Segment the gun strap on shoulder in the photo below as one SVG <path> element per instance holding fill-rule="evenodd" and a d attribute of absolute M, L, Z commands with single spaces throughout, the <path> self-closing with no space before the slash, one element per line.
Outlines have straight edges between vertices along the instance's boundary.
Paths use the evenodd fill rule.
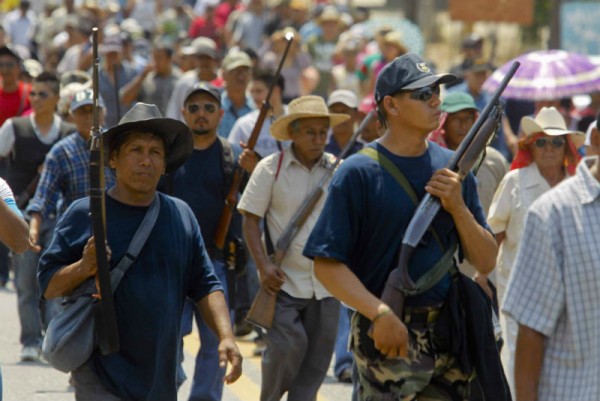
<path fill-rule="evenodd" d="M 407 179 L 396 165 L 382 153 L 370 146 L 367 146 L 358 152 L 376 161 L 392 176 L 411 199 L 416 206 L 419 202 L 417 195 Z M 442 241 L 434 227 L 432 225 L 430 229 L 436 241 L 442 250 L 444 248 Z"/>
<path fill-rule="evenodd" d="M 430 289 L 442 279 L 454 265 L 453 258 L 457 248 L 456 238 L 452 237 L 451 241 L 442 258 L 430 269 L 417 280 L 413 289 L 409 291 L 404 288 L 399 289 L 408 296 L 413 296 L 424 292 Z M 415 205 L 418 205 L 419 200 L 414 190 L 406 178 L 397 166 L 383 154 L 373 147 L 368 146 L 358 152 L 378 162 L 397 182 L 411 199 Z M 432 225 L 431 230 L 434 237 L 441 249 L 444 249 L 441 239 Z"/>
<path fill-rule="evenodd" d="M 222 154 L 222 169 L 224 177 L 224 193 L 227 193 L 232 183 L 235 170 L 235 158 L 233 150 L 231 145 L 226 138 L 220 137 L 222 136 L 217 136 L 218 140 L 220 141 Z"/>

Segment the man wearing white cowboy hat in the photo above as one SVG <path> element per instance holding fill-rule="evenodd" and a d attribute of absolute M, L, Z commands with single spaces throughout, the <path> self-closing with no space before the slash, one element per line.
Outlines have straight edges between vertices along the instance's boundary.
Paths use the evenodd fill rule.
<path fill-rule="evenodd" d="M 489 209 L 488 222 L 500 247 L 496 268 L 496 284 L 498 291 L 498 299 L 502 304 L 518 251 L 522 247 L 524 226 L 526 212 L 535 200 L 574 172 L 576 166 L 580 159 L 577 149 L 583 144 L 584 136 L 576 132 L 568 131 L 564 119 L 558 110 L 553 107 L 543 107 L 534 118 L 529 116 L 523 117 L 520 122 L 525 136 L 519 140 L 517 152 L 511 166 L 511 170 L 504 176 L 497 189 Z M 505 344 L 502 351 L 503 367 L 514 392 L 514 368 L 518 326 L 516 321 L 502 312 L 500 318 Z"/>
<path fill-rule="evenodd" d="M 275 139 L 293 142 L 290 146 L 261 160 L 253 172 L 237 208 L 244 216 L 243 228 L 247 244 L 259 270 L 262 286 L 270 293 L 277 296 L 275 315 L 272 328 L 265 335 L 266 348 L 262 362 L 262 378 L 261 401 L 277 401 L 287 392 L 289 401 L 314 400 L 327 371 L 333 350 L 336 336 L 339 308 L 339 304 L 324 288 L 314 275 L 312 262 L 301 254 L 305 242 L 322 208 L 324 197 L 318 202 L 290 245 L 280 266 L 273 265 L 263 247 L 259 225 L 261 219 L 265 219 L 265 235 L 267 242 L 267 249 L 271 250 L 303 201 L 332 166 L 334 159 L 332 155 L 324 152 L 329 128 L 347 120 L 350 116 L 330 113 L 323 99 L 316 96 L 303 96 L 289 103 L 289 114 L 277 119 L 271 128 L 271 134 Z"/>
<path fill-rule="evenodd" d="M 516 399 L 553 401 L 564 400 L 600 400 L 597 371 L 593 367 L 600 366 L 600 353 L 594 352 L 598 346 L 598 323 L 600 317 L 598 284 L 600 280 L 598 261 L 600 257 L 600 178 L 599 161 L 597 156 L 583 159 L 576 167 L 575 174 L 539 197 L 528 210 L 521 242 L 509 283 L 503 308 L 518 324 L 518 334 L 516 344 L 515 377 Z M 600 133 L 596 131 L 591 134 L 591 145 L 600 147 Z"/>
<path fill-rule="evenodd" d="M 157 192 L 156 187 L 162 174 L 173 171 L 186 161 L 192 150 L 191 133 L 186 125 L 178 121 L 162 117 L 156 106 L 138 103 L 123 117 L 118 125 L 105 132 L 103 139 L 109 166 L 116 172 L 116 185 L 106 192 L 107 245 L 112 269 L 123 258 L 135 233 L 148 212 L 158 207 L 157 219 L 146 242 L 114 291 L 121 350 L 106 357 L 96 350 L 87 362 L 72 372 L 76 399 L 81 400 L 173 400 L 177 398 L 176 381 L 181 315 L 186 298 L 195 301 L 206 320 L 220 339 L 219 351 L 221 367 L 231 362 L 232 368 L 224 381 L 233 383 L 241 374 L 241 356 L 235 344 L 222 287 L 207 256 L 198 225 L 191 210 L 184 202 Z M 40 291 L 46 299 L 67 295 L 82 283 L 96 275 L 95 246 L 90 232 L 89 197 L 74 202 L 61 218 L 52 242 L 40 262 L 38 276 Z"/>

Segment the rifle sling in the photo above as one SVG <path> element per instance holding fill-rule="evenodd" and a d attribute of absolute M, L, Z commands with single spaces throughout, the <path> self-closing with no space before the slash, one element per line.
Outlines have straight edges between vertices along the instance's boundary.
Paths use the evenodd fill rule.
<path fill-rule="evenodd" d="M 440 281 L 450 269 L 454 266 L 453 259 L 457 246 L 456 240 L 453 237 L 449 245 L 441 259 L 430 269 L 417 280 L 413 289 L 399 288 L 406 296 L 413 296 L 427 291 Z M 404 175 L 393 162 L 382 153 L 373 147 L 367 146 L 359 152 L 379 163 L 397 182 L 400 186 L 411 199 L 415 205 L 418 205 L 419 200 L 414 190 Z M 430 229 L 434 237 L 441 249 L 445 249 L 434 227 L 432 225 Z"/>
<path fill-rule="evenodd" d="M 392 176 L 411 199 L 417 207 L 419 200 L 414 190 L 409 182 L 403 174 L 393 162 L 382 153 L 372 147 L 368 146 L 358 152 L 376 161 Z M 443 244 L 433 225 L 430 229 L 436 241 L 442 250 L 444 248 Z"/>

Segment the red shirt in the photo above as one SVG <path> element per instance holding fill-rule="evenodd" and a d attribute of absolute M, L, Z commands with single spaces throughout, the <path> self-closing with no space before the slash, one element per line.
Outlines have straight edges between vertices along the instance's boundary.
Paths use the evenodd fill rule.
<path fill-rule="evenodd" d="M 223 28 L 226 24 L 229 17 L 231 13 L 235 10 L 242 8 L 241 4 L 237 3 L 233 8 L 229 2 L 225 1 L 217 6 L 215 10 L 214 24 L 218 28 Z"/>
<path fill-rule="evenodd" d="M 0 87 L 0 126 L 9 118 L 21 115 L 31 107 L 28 96 L 32 86 L 30 84 L 19 81 L 17 90 L 13 92 L 6 92 Z"/>

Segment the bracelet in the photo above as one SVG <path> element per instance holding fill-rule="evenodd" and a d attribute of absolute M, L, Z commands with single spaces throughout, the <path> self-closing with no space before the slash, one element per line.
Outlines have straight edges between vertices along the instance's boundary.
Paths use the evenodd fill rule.
<path fill-rule="evenodd" d="M 377 320 L 382 317 L 386 315 L 391 312 L 393 311 L 388 307 L 384 311 L 380 312 L 372 319 L 372 323 L 370 324 L 374 325 Z"/>

